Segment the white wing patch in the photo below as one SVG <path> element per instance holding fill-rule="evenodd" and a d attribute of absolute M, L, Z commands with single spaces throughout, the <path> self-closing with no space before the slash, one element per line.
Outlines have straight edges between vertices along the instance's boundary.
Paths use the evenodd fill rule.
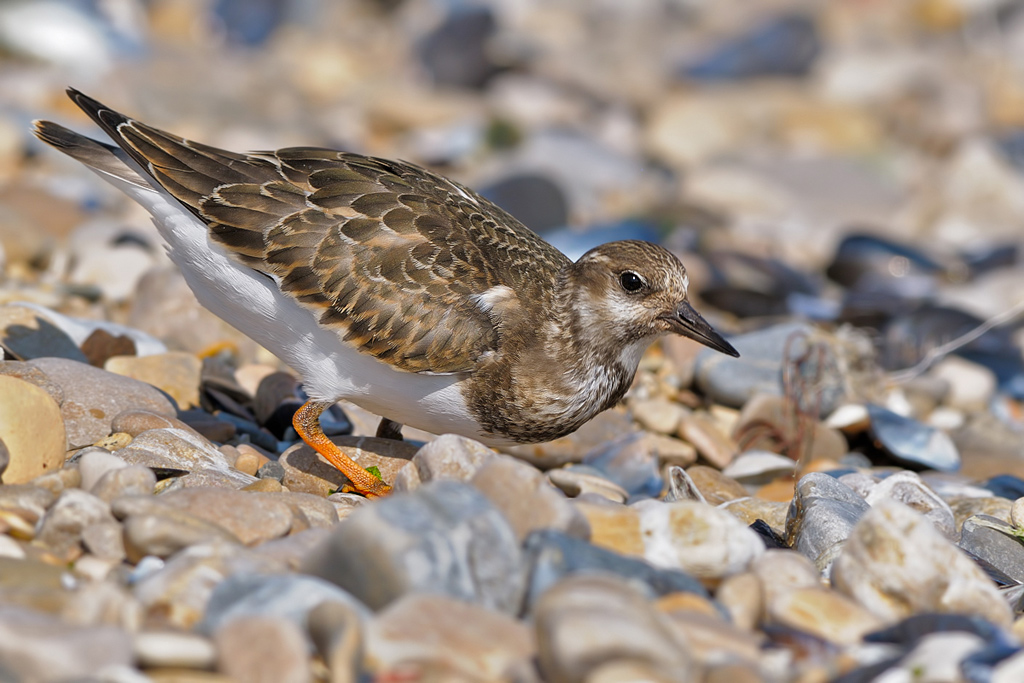
<path fill-rule="evenodd" d="M 516 298 L 515 292 L 510 287 L 503 285 L 497 285 L 479 294 L 473 295 L 472 298 L 477 307 L 486 314 L 490 314 L 493 309 L 501 304 Z"/>

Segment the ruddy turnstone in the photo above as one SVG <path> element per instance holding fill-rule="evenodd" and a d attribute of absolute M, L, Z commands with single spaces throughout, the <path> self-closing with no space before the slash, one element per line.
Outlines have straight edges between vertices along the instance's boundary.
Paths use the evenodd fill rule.
<path fill-rule="evenodd" d="M 403 423 L 434 433 L 458 433 L 492 445 L 544 442 L 568 434 L 621 399 L 630 385 L 642 353 L 657 337 L 676 332 L 733 357 L 739 354 L 690 306 L 686 270 L 677 258 L 662 247 L 639 241 L 612 242 L 592 249 L 574 263 L 503 210 L 462 185 L 408 163 L 313 147 L 239 154 L 192 142 L 129 118 L 70 88 L 70 96 L 118 145 L 108 145 L 47 121 L 35 122 L 38 138 L 80 161 L 147 209 L 200 303 L 279 357 L 302 376 L 310 400 L 295 414 L 294 424 L 301 438 L 346 475 L 356 490 L 370 496 L 386 495 L 390 487 L 354 463 L 326 438 L 318 423 L 321 412 L 341 398 L 384 416 L 378 434 L 397 435 Z"/>

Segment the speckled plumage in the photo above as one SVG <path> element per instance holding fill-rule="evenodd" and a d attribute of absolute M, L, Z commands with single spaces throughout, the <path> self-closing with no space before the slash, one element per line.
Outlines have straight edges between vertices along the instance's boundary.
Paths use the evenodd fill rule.
<path fill-rule="evenodd" d="M 37 134 L 122 187 L 150 209 L 197 295 L 211 301 L 211 308 L 291 364 L 323 399 L 349 398 L 393 420 L 432 430 L 460 431 L 492 443 L 545 441 L 567 434 L 620 399 L 631 383 L 642 351 L 661 334 L 679 332 L 727 353 L 736 353 L 688 304 L 686 271 L 676 257 L 657 245 L 631 241 L 599 246 L 574 263 L 503 210 L 462 185 L 411 164 L 317 148 L 293 148 L 241 155 L 192 142 L 128 118 L 75 91 L 68 92 L 120 147 L 114 149 L 47 122 L 38 123 Z M 246 301 L 233 292 L 265 286 L 293 330 L 263 331 L 270 316 L 245 315 Z M 334 353 L 314 358 L 309 334 L 314 326 L 337 335 Z M 189 220 L 204 227 L 210 246 L 176 245 Z M 205 269 L 196 263 L 219 249 L 237 265 Z M 174 211 L 154 195 L 167 192 L 195 218 L 165 215 Z M 404 406 L 394 384 L 403 381 L 390 371 L 409 377 L 410 399 Z M 218 292 L 215 271 L 238 282 L 235 290 Z M 345 349 L 352 349 L 381 363 L 379 371 Z M 636 291 L 626 290 L 626 273 L 642 284 Z M 358 390 L 341 380 L 348 373 L 359 376 Z M 313 315 L 310 322 L 291 310 L 300 308 Z M 429 383 L 414 377 L 449 376 Z M 271 283 L 256 283 L 257 272 Z M 381 391 L 370 385 L 379 376 Z"/>

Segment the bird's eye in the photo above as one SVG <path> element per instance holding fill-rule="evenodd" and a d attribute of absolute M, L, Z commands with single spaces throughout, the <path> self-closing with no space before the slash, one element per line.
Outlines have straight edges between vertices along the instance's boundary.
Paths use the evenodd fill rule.
<path fill-rule="evenodd" d="M 628 292 L 637 292 L 645 286 L 643 279 L 636 273 L 631 271 L 626 271 L 620 274 L 620 283 L 624 290 Z"/>

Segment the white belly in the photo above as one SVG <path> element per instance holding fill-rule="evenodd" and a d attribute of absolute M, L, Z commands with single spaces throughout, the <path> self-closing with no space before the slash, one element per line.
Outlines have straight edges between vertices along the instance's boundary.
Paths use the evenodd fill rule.
<path fill-rule="evenodd" d="M 113 182 L 152 213 L 157 228 L 168 244 L 170 258 L 180 267 L 187 282 L 202 305 L 277 356 L 302 376 L 307 393 L 316 400 L 346 399 L 376 414 L 435 434 L 456 433 L 496 445 L 510 442 L 483 434 L 469 412 L 459 382 L 465 378 L 458 375 L 426 375 L 400 371 L 344 343 L 337 333 L 318 326 L 315 316 L 290 297 L 280 292 L 273 280 L 232 260 L 220 246 L 210 242 L 206 225 L 163 191 L 142 189 L 132 184 Z"/>

